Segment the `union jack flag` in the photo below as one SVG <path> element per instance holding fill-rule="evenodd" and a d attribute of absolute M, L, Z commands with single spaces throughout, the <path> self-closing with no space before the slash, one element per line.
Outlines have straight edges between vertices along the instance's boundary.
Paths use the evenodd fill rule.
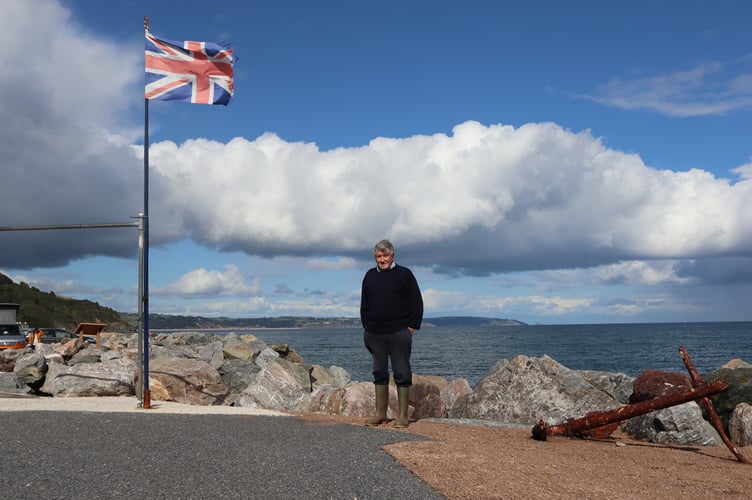
<path fill-rule="evenodd" d="M 152 100 L 181 101 L 199 104 L 218 104 L 227 105 L 233 95 L 234 90 L 233 75 L 233 49 L 212 42 L 176 41 L 159 38 L 146 31 L 145 69 L 146 73 L 145 98 Z"/>

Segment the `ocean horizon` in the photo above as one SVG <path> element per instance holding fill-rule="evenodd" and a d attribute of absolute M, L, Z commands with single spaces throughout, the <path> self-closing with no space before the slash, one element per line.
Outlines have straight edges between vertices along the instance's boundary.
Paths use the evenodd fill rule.
<path fill-rule="evenodd" d="M 448 379 L 465 378 L 473 387 L 497 361 L 521 355 L 536 357 L 546 355 L 572 370 L 592 370 L 621 373 L 634 377 L 649 369 L 688 373 L 678 352 L 681 346 L 686 348 L 700 374 L 710 373 L 732 359 L 739 358 L 752 363 L 752 321 L 738 322 L 652 323 L 620 323 L 547 325 L 537 324 L 527 325 L 456 327 L 427 326 L 415 332 L 411 360 L 413 372 L 422 375 L 437 375 Z M 356 381 L 371 381 L 371 358 L 364 345 L 361 328 L 336 327 L 332 328 L 259 328 L 163 330 L 153 333 L 167 333 L 181 331 L 204 331 L 223 336 L 231 332 L 250 333 L 268 344 L 286 343 L 309 363 L 327 367 L 338 366 L 346 370 Z"/>

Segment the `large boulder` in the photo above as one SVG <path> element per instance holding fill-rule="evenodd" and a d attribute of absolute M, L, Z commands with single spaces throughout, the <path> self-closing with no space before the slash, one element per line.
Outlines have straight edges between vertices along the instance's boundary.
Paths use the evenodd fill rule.
<path fill-rule="evenodd" d="M 350 382 L 345 387 L 321 386 L 317 388 L 304 401 L 300 401 L 294 411 L 307 412 L 321 412 L 349 416 L 362 417 L 373 416 L 375 409 L 375 391 L 373 382 Z M 389 400 L 387 412 L 387 418 L 392 419 L 396 418 L 399 413 L 397 391 L 395 385 L 389 384 Z M 409 406 L 409 415 L 415 407 Z"/>
<path fill-rule="evenodd" d="M 447 386 L 442 390 L 441 395 L 447 410 L 447 415 L 450 413 L 456 401 L 465 396 L 472 395 L 472 389 L 468 381 L 464 378 L 458 378 L 448 382 Z"/>
<path fill-rule="evenodd" d="M 208 406 L 224 404 L 229 392 L 218 371 L 206 362 L 197 359 L 177 358 L 160 358 L 151 361 L 149 369 L 149 386 L 151 399 L 155 400 L 172 401 L 185 404 Z"/>
<path fill-rule="evenodd" d="M 187 346 L 192 345 L 203 345 L 222 340 L 219 336 L 211 333 L 191 331 L 187 331 L 185 332 L 177 332 L 169 334 L 160 334 L 155 340 L 154 344 L 157 345 L 167 346 L 174 345 L 183 345 Z"/>
<path fill-rule="evenodd" d="M 752 445 L 752 404 L 740 403 L 733 411 L 729 419 L 729 438 L 738 446 L 742 447 Z"/>
<path fill-rule="evenodd" d="M 117 396 L 134 395 L 134 375 L 138 365 L 132 361 L 125 358 L 101 363 L 86 363 L 69 366 L 58 363 L 49 363 L 44 383 L 39 392 L 57 397 Z"/>
<path fill-rule="evenodd" d="M 482 419 L 529 425 L 536 425 L 540 419 L 550 424 L 557 424 L 571 418 L 581 417 L 591 411 L 606 410 L 620 406 L 619 402 L 593 386 L 575 371 L 564 366 L 547 356 L 532 358 L 521 355 L 509 361 L 503 359 L 496 363 L 474 388 L 472 394 L 459 398 L 449 412 L 449 418 Z"/>
<path fill-rule="evenodd" d="M 442 394 L 446 390 L 448 383 L 444 377 L 436 376 L 430 376 L 413 374 L 413 384 L 409 392 L 409 403 L 414 409 L 410 418 L 417 420 L 425 418 L 443 418 L 447 416 L 448 408 Z"/>
<path fill-rule="evenodd" d="M 733 369 L 740 368 L 752 368 L 752 364 L 738 358 L 735 358 L 722 365 L 721 368 Z"/>
<path fill-rule="evenodd" d="M 319 365 L 313 365 L 311 373 L 312 387 L 316 388 L 320 386 L 328 386 L 343 387 L 351 381 L 350 374 L 342 368 L 337 366 L 331 366 L 327 369 Z"/>
<path fill-rule="evenodd" d="M 29 393 L 29 389 L 14 372 L 0 372 L 0 393 L 15 394 L 24 394 Z"/>
<path fill-rule="evenodd" d="M 169 358 L 176 358 L 195 359 L 203 361 L 218 369 L 224 361 L 224 356 L 223 352 L 224 346 L 222 342 L 218 341 L 211 342 L 202 343 L 182 344 L 156 345 L 151 348 L 150 353 L 150 359 Z"/>
<path fill-rule="evenodd" d="M 288 344 L 281 343 L 271 345 L 270 347 L 279 354 L 281 358 L 293 363 L 297 363 L 300 364 L 305 362 L 303 357 L 298 353 L 291 348 Z"/>
<path fill-rule="evenodd" d="M 747 368 L 742 365 L 737 368 L 722 368 L 702 377 L 705 382 L 709 383 L 721 379 L 726 381 L 730 387 L 727 390 L 710 397 L 723 423 L 726 430 L 728 430 L 729 420 L 732 413 L 738 404 L 743 403 L 748 403 L 752 404 L 752 368 Z"/>
<path fill-rule="evenodd" d="M 27 367 L 33 367 L 38 368 L 41 372 L 46 372 L 47 368 L 47 358 L 41 353 L 30 352 L 18 358 L 16 361 L 13 371 L 17 372 Z"/>
<path fill-rule="evenodd" d="M 29 353 L 17 359 L 13 372 L 17 375 L 19 380 L 30 388 L 35 392 L 39 391 L 44 382 L 47 371 L 47 361 L 44 355 L 40 353 Z"/>
<path fill-rule="evenodd" d="M 670 442 L 682 444 L 717 445 L 722 441 L 710 424 L 703 419 L 702 411 L 695 401 L 670 407 L 632 418 L 622 426 L 622 430 L 633 438 L 658 443 Z"/>
<path fill-rule="evenodd" d="M 616 400 L 623 404 L 627 404 L 633 391 L 633 378 L 625 374 L 600 371 L 586 370 L 581 370 L 577 372 L 589 383 L 598 389 L 604 392 Z"/>
<path fill-rule="evenodd" d="M 692 386 L 691 382 L 687 376 L 676 372 L 668 372 L 660 370 L 648 370 L 638 375 L 633 382 L 633 391 L 629 398 L 629 403 L 636 403 L 648 400 L 675 394 L 690 390 Z"/>
<path fill-rule="evenodd" d="M 267 363 L 275 361 L 280 358 L 279 353 L 270 347 L 266 347 L 258 354 L 254 361 L 256 364 L 262 367 L 266 365 Z"/>
<path fill-rule="evenodd" d="M 291 410 L 303 412 L 322 412 L 350 416 L 365 417 L 373 415 L 375 408 L 375 392 L 373 382 L 351 382 L 344 385 L 325 385 L 315 386 L 313 391 L 307 398 L 299 400 L 296 406 Z M 445 393 L 449 385 L 444 377 L 434 376 L 426 376 L 413 374 L 413 384 L 409 392 L 408 414 L 411 419 L 416 420 L 426 418 L 441 418 L 446 416 L 447 410 L 446 397 Z M 386 418 L 395 419 L 400 411 L 396 386 L 392 382 L 389 386 L 389 398 Z"/>
<path fill-rule="evenodd" d="M 635 438 L 655 442 L 670 442 L 684 444 L 715 445 L 720 441 L 716 431 L 703 419 L 702 411 L 697 403 L 692 401 L 686 403 L 648 413 L 631 419 L 622 426 L 623 431 Z M 647 370 L 636 377 L 633 383 L 633 392 L 629 398 L 629 403 L 636 403 L 683 392 L 693 388 L 690 379 L 683 374 L 676 372 L 668 372 L 660 370 Z"/>
<path fill-rule="evenodd" d="M 240 360 L 253 362 L 263 348 L 261 349 L 257 349 L 248 344 L 238 341 L 239 342 L 228 343 L 223 346 L 223 354 L 225 359 L 230 360 Z"/>
<path fill-rule="evenodd" d="M 52 346 L 53 350 L 67 360 L 71 359 L 75 354 L 89 346 L 88 342 L 80 338 L 75 338 L 55 344 L 47 344 L 47 346 Z M 45 344 L 35 346 L 36 352 L 45 352 Z"/>
<path fill-rule="evenodd" d="M 375 400 L 373 383 L 365 382 L 352 382 L 343 387 L 328 385 L 317 386 L 307 399 L 300 402 L 295 410 L 306 413 L 321 412 L 338 415 L 361 416 L 372 415 L 374 411 Z"/>
<path fill-rule="evenodd" d="M 252 407 L 288 411 L 294 411 L 301 402 L 309 397 L 311 393 L 310 371 L 301 365 L 296 365 L 285 360 L 277 358 L 266 360 L 261 370 L 256 376 L 253 382 L 240 393 L 234 400 L 235 406 Z M 308 374 L 308 381 L 305 380 L 305 374 Z"/>
<path fill-rule="evenodd" d="M 241 359 L 226 359 L 219 369 L 219 372 L 223 381 L 231 393 L 239 394 L 254 381 L 257 374 L 261 371 L 261 367 L 250 361 Z"/>
<path fill-rule="evenodd" d="M 101 361 L 102 351 L 95 347 L 91 346 L 87 346 L 86 348 L 79 351 L 72 356 L 68 362 L 69 365 L 73 365 L 81 363 L 97 363 Z"/>
<path fill-rule="evenodd" d="M 2 349 L 0 352 L 0 372 L 12 372 L 14 368 L 17 359 L 22 356 L 26 353 L 26 349 Z"/>

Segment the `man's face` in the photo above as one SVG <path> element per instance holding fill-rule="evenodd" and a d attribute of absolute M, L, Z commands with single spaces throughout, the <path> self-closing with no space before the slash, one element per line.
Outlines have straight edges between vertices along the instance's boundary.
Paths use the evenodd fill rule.
<path fill-rule="evenodd" d="M 375 251 L 374 254 L 375 260 L 379 269 L 384 270 L 389 270 L 394 260 L 394 256 L 382 251 Z"/>

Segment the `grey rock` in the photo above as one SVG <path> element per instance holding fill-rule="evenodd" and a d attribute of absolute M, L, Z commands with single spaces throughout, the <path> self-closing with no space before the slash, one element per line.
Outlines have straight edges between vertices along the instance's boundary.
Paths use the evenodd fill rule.
<path fill-rule="evenodd" d="M 224 344 L 220 341 L 216 341 L 203 345 L 192 346 L 195 353 L 195 358 L 206 362 L 217 370 L 224 362 L 224 352 L 223 354 Z"/>
<path fill-rule="evenodd" d="M 343 408 L 343 396 L 346 388 L 327 384 L 315 386 L 313 392 L 306 398 L 298 402 L 294 411 L 309 413 L 321 412 L 329 414 L 341 415 Z"/>
<path fill-rule="evenodd" d="M 472 394 L 458 398 L 449 412 L 449 418 L 483 419 L 533 425 L 542 420 L 550 424 L 560 423 L 570 418 L 582 417 L 590 411 L 611 409 L 620 406 L 619 402 L 591 385 L 579 374 L 544 355 L 538 359 L 525 356 L 517 356 L 511 361 L 501 360 L 494 365 L 474 388 Z"/>
<path fill-rule="evenodd" d="M 223 354 L 225 359 L 235 359 L 253 362 L 262 350 L 255 348 L 251 345 L 239 341 L 234 343 L 225 343 L 223 347 Z"/>
<path fill-rule="evenodd" d="M 12 394 L 25 394 L 29 392 L 29 388 L 25 386 L 16 373 L 10 372 L 0 372 L 0 392 Z"/>
<path fill-rule="evenodd" d="M 447 409 L 447 414 L 449 414 L 455 403 L 459 398 L 473 394 L 472 393 L 472 389 L 467 380 L 463 378 L 460 378 L 449 381 L 447 385 L 441 393 L 441 396 Z"/>
<path fill-rule="evenodd" d="M 257 374 L 261 371 L 261 367 L 250 361 L 239 359 L 227 359 L 218 370 L 223 381 L 231 393 L 240 393 L 254 381 Z"/>
<path fill-rule="evenodd" d="M 279 359 L 279 354 L 274 350 L 268 347 L 260 352 L 256 358 L 255 362 L 258 366 L 263 367 L 268 363 L 275 360 Z"/>
<path fill-rule="evenodd" d="M 269 346 L 278 353 L 282 359 L 284 359 L 293 363 L 303 363 L 305 362 L 302 356 L 291 348 L 288 344 L 274 344 Z"/>
<path fill-rule="evenodd" d="M 721 369 L 726 369 L 747 368 L 752 368 L 752 363 L 747 362 L 739 358 L 736 358 L 729 361 L 722 366 L 721 365 Z"/>
<path fill-rule="evenodd" d="M 309 393 L 313 391 L 311 373 L 313 366 L 303 363 L 298 363 L 292 362 L 286 359 L 280 359 L 275 361 L 282 365 L 288 372 L 294 376 L 305 392 Z"/>
<path fill-rule="evenodd" d="M 164 346 L 177 345 L 197 345 L 208 344 L 217 341 L 221 341 L 221 337 L 211 333 L 203 332 L 187 331 L 185 332 L 179 332 L 168 334 L 163 334 L 158 337 L 155 344 Z"/>
<path fill-rule="evenodd" d="M 172 401 L 180 403 L 205 406 L 220 405 L 224 404 L 229 392 L 218 371 L 206 362 L 198 359 L 176 358 L 165 358 L 151 360 L 149 371 L 149 386 L 151 398 L 155 400 Z"/>
<path fill-rule="evenodd" d="M 102 363 L 89 363 L 70 366 L 57 363 L 48 363 L 48 369 L 43 386 L 40 388 L 40 392 L 57 397 L 117 396 L 134 395 L 134 374 L 137 368 L 136 364 L 129 360 L 121 359 Z"/>
<path fill-rule="evenodd" d="M 726 430 L 728 430 L 729 420 L 732 413 L 738 404 L 743 403 L 752 403 L 752 368 L 741 366 L 733 369 L 723 368 L 702 377 L 705 382 L 708 383 L 721 379 L 726 381 L 730 387 L 727 390 L 711 397 L 711 399 L 723 423 Z"/>
<path fill-rule="evenodd" d="M 332 375 L 334 379 L 334 385 L 339 387 L 343 387 L 347 385 L 351 380 L 351 376 L 345 369 L 338 366 L 332 365 L 327 369 L 328 373 Z"/>
<path fill-rule="evenodd" d="M 710 431 L 710 427 L 702 417 L 702 412 L 697 403 L 692 401 L 639 416 L 631 419 L 622 426 L 622 430 L 634 438 L 657 443 L 669 442 L 683 444 L 714 445 L 718 444 L 715 433 Z"/>
<path fill-rule="evenodd" d="M 46 372 L 48 362 L 46 358 L 43 354 L 39 353 L 27 353 L 17 359 L 14 368 L 14 372 L 21 370 L 28 367 L 34 367 L 42 371 L 42 372 Z"/>
<path fill-rule="evenodd" d="M 304 403 L 311 393 L 310 384 L 306 389 L 301 385 L 296 376 L 288 370 L 290 364 L 278 359 L 270 359 L 262 368 L 251 385 L 247 387 L 234 400 L 234 405 L 255 408 L 264 408 L 274 410 L 294 411 L 297 406 Z"/>
<path fill-rule="evenodd" d="M 365 417 L 373 415 L 375 408 L 375 394 L 373 382 L 352 382 L 343 387 L 322 386 L 314 390 L 310 397 L 300 403 L 295 411 L 322 412 L 348 416 Z M 397 393 L 395 385 L 389 384 L 389 403 L 387 413 L 387 418 L 394 419 L 398 414 Z"/>
<path fill-rule="evenodd" d="M 604 392 L 616 400 L 623 404 L 627 404 L 630 396 L 633 390 L 633 378 L 625 374 L 600 371 L 582 370 L 577 372 L 589 383 L 598 389 Z"/>
<path fill-rule="evenodd" d="M 33 366 L 26 366 L 14 372 L 22 383 L 26 385 L 35 392 L 38 392 L 40 388 L 44 383 L 46 371 L 42 371 L 40 368 Z"/>
<path fill-rule="evenodd" d="M 101 361 L 101 352 L 96 348 L 91 347 L 80 351 L 73 355 L 67 364 L 73 365 L 83 363 L 97 363 Z"/>
<path fill-rule="evenodd" d="M 739 403 L 731 414 L 729 421 L 729 438 L 738 446 L 743 447 L 752 445 L 752 404 L 744 403 Z"/>
<path fill-rule="evenodd" d="M 25 354 L 26 354 L 27 349 L 2 349 L 0 352 L 0 372 L 12 372 L 14 368 L 17 359 Z"/>

